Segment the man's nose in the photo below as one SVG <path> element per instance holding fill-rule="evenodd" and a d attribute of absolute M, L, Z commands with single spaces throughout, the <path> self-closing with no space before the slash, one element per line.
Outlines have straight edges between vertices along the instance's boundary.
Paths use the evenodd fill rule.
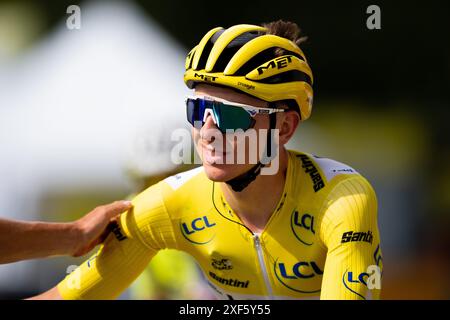
<path fill-rule="evenodd" d="M 218 128 L 214 122 L 212 117 L 211 114 L 208 114 L 202 127 L 200 130 L 200 134 L 201 138 L 210 142 L 214 140 L 214 131 L 217 130 L 218 130 Z"/>
<path fill-rule="evenodd" d="M 214 122 L 213 118 L 211 114 L 208 114 L 204 123 L 203 127 L 207 128 L 208 129 L 212 128 L 217 129 L 217 127 L 215 123 Z"/>

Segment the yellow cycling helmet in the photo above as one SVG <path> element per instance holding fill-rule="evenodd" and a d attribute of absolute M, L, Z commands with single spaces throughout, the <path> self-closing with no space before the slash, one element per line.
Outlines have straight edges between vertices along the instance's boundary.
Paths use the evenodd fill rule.
<path fill-rule="evenodd" d="M 313 77 L 312 72 L 302 51 L 293 41 L 285 38 L 267 33 L 267 29 L 258 25 L 239 24 L 226 29 L 219 27 L 213 29 L 206 33 L 198 45 L 191 50 L 186 58 L 184 80 L 187 86 L 192 90 L 197 83 L 205 83 L 219 85 L 233 88 L 250 95 L 269 102 L 286 101 L 298 111 L 302 120 L 306 120 L 311 114 L 313 95 Z M 278 47 L 285 53 L 281 56 L 276 54 Z"/>

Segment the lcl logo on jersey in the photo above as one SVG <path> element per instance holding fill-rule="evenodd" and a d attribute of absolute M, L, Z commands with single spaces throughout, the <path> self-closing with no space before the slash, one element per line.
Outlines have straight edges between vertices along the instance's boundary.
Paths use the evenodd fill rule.
<path fill-rule="evenodd" d="M 296 238 L 302 243 L 308 246 L 312 245 L 314 241 L 315 230 L 314 227 L 314 216 L 308 213 L 300 214 L 297 210 L 293 210 L 291 217 L 291 228 Z"/>
<path fill-rule="evenodd" d="M 364 299 L 364 296 L 357 292 L 357 287 L 351 285 L 362 285 L 366 286 L 370 290 L 377 289 L 381 289 L 381 268 L 375 265 L 371 265 L 367 267 L 367 272 L 357 273 L 355 274 L 354 272 L 346 270 L 343 276 L 342 281 L 346 289 Z"/>
<path fill-rule="evenodd" d="M 189 242 L 200 245 L 208 243 L 216 236 L 213 229 L 216 224 L 212 221 L 206 216 L 201 217 L 197 217 L 191 220 L 183 221 L 183 219 L 180 223 L 180 228 L 183 235 Z"/>
<path fill-rule="evenodd" d="M 320 291 L 320 285 L 319 283 L 317 290 L 311 282 L 316 276 L 322 276 L 323 272 L 315 261 L 301 261 L 294 263 L 289 263 L 279 262 L 277 258 L 274 265 L 274 269 L 277 280 L 284 286 L 291 290 L 302 293 L 315 293 Z"/>

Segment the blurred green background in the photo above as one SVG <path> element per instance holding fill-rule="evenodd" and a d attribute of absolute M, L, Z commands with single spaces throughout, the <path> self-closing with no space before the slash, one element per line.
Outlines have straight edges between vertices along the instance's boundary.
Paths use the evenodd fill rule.
<path fill-rule="evenodd" d="M 450 295 L 450 144 L 448 130 L 450 79 L 449 3 L 445 1 L 376 1 L 253 1 L 220 2 L 208 1 L 10 1 L 0 0 L 0 178 L 0 213 L 2 217 L 56 221 L 76 219 L 99 204 L 126 197 L 171 174 L 189 168 L 167 164 L 171 142 L 162 133 L 168 130 L 167 123 L 184 126 L 183 96 L 187 91 L 182 82 L 185 55 L 206 31 L 216 26 L 226 27 L 240 23 L 261 23 L 279 19 L 295 21 L 309 40 L 302 46 L 314 73 L 314 104 L 312 117 L 300 126 L 289 147 L 347 163 L 367 177 L 377 191 L 384 266 L 382 299 L 448 299 Z M 0 266 L 0 298 L 24 297 L 48 289 L 63 278 L 67 266 L 84 260 L 60 257 Z M 204 298 L 209 296 L 191 283 L 200 277 L 185 256 L 187 271 L 175 268 L 161 278 L 178 279 L 180 292 L 151 278 L 162 267 L 152 266 L 121 298 Z M 72 31 L 66 27 L 67 7 L 77 3 L 81 9 L 81 29 Z M 381 30 L 368 30 L 366 7 L 375 3 L 381 8 Z"/>

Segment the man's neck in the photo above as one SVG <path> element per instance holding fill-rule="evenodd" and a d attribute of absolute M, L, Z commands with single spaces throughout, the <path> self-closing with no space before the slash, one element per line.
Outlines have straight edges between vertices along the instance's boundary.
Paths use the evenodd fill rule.
<path fill-rule="evenodd" d="M 279 171 L 274 175 L 260 175 L 243 190 L 239 192 L 233 191 L 231 187 L 225 183 L 220 183 L 223 194 L 227 202 L 233 210 L 247 227 L 254 232 L 259 233 L 264 229 L 270 217 L 275 210 L 278 203 L 282 195 L 286 179 L 286 173 L 288 162 L 288 152 L 284 147 L 279 150 L 280 154 Z"/>

